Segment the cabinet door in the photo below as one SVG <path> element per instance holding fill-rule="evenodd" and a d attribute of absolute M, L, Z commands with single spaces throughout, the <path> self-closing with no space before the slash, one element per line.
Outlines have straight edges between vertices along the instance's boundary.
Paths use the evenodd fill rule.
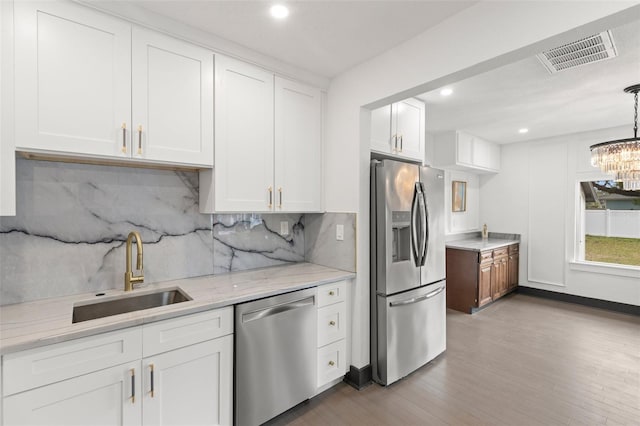
<path fill-rule="evenodd" d="M 316 212 L 321 210 L 322 175 L 321 122 L 321 107 L 320 90 L 318 89 L 276 77 L 275 84 L 275 211 Z"/>
<path fill-rule="evenodd" d="M 216 55 L 215 130 L 215 210 L 219 212 L 247 211 L 252 212 L 273 212 L 274 199 L 273 176 L 274 117 L 273 110 L 273 75 L 263 70 L 244 63 Z"/>
<path fill-rule="evenodd" d="M 491 286 L 492 296 L 494 300 L 500 297 L 506 293 L 507 285 L 507 259 L 505 256 L 504 258 L 494 259 L 491 281 Z"/>
<path fill-rule="evenodd" d="M 463 132 L 457 132 L 456 139 L 456 163 L 460 165 L 473 166 L 473 148 L 474 138 L 470 135 Z"/>
<path fill-rule="evenodd" d="M 472 151 L 473 165 L 478 167 L 487 169 L 491 167 L 491 161 L 490 157 L 491 153 L 491 144 L 485 140 L 475 137 L 474 138 L 472 147 Z"/>
<path fill-rule="evenodd" d="M 478 307 L 485 305 L 487 303 L 491 302 L 492 298 L 491 284 L 492 278 L 492 263 L 479 264 L 478 285 Z"/>
<path fill-rule="evenodd" d="M 140 360 L 134 362 L 106 369 L 17 394 L 4 398 L 4 424 L 11 425 L 135 425 L 141 424 Z M 135 393 L 135 399 L 131 398 Z"/>
<path fill-rule="evenodd" d="M 519 253 L 509 254 L 508 269 L 508 290 L 513 289 L 518 286 L 519 280 Z"/>
<path fill-rule="evenodd" d="M 232 357 L 233 345 L 233 335 L 223 337 L 143 359 L 144 379 L 143 423 L 150 426 L 163 425 L 232 425 L 233 365 Z"/>
<path fill-rule="evenodd" d="M 133 157 L 175 163 L 209 166 L 213 166 L 213 82 L 214 76 L 213 53 L 201 47 L 146 29 L 134 27 L 132 38 L 132 90 Z"/>
<path fill-rule="evenodd" d="M 395 123 L 392 127 L 397 138 L 397 153 L 402 156 L 422 161 L 424 160 L 424 118 L 425 108 L 422 102 L 412 99 L 409 99 L 396 103 L 392 106 Z"/>
<path fill-rule="evenodd" d="M 131 26 L 126 22 L 69 2 L 15 2 L 15 26 L 21 30 L 15 32 L 15 139 L 17 149 L 53 151 L 76 154 L 130 157 L 131 79 Z"/>
<path fill-rule="evenodd" d="M 376 109 L 371 112 L 371 141 L 370 146 L 371 150 L 387 153 L 395 153 L 395 147 L 392 143 L 392 132 L 391 128 L 392 116 L 391 105 L 386 105 L 386 106 Z"/>

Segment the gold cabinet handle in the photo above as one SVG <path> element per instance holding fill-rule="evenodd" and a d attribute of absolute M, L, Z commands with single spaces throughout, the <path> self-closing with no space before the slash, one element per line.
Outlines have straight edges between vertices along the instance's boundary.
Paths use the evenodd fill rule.
<path fill-rule="evenodd" d="M 282 208 L 282 192 L 283 192 L 281 187 L 278 188 L 279 196 L 279 208 Z"/>
<path fill-rule="evenodd" d="M 329 322 L 330 327 L 331 326 L 335 326 L 336 322 L 335 324 L 335 320 L 334 322 L 333 320 Z"/>
<path fill-rule="evenodd" d="M 328 363 L 329 366 L 334 366 L 335 364 L 336 363 L 332 360 L 331 359 Z"/>
<path fill-rule="evenodd" d="M 154 395 L 154 364 L 150 364 L 149 366 L 150 370 L 150 395 L 153 399 Z"/>
<path fill-rule="evenodd" d="M 269 196 L 269 201 L 268 208 L 271 209 L 273 204 L 272 200 L 273 194 L 273 189 L 270 185 L 268 188 Z"/>
<path fill-rule="evenodd" d="M 126 154 L 127 153 L 126 138 L 126 124 L 127 123 L 123 122 L 121 127 L 122 129 L 122 145 L 121 149 L 122 153 Z"/>
<path fill-rule="evenodd" d="M 397 134 L 394 134 L 393 137 L 394 142 L 393 151 L 397 152 L 397 145 L 398 139 Z"/>
<path fill-rule="evenodd" d="M 334 296 L 335 294 L 336 293 L 332 290 L 328 292 L 329 296 Z"/>
<path fill-rule="evenodd" d="M 138 128 L 138 147 L 137 154 L 140 155 L 142 154 L 142 133 L 143 129 L 142 125 L 139 125 Z"/>
<path fill-rule="evenodd" d="M 400 147 L 399 152 L 402 152 L 403 150 L 403 137 L 402 133 L 399 137 L 400 141 Z"/>
<path fill-rule="evenodd" d="M 135 369 L 131 369 L 130 371 L 131 381 L 131 400 L 132 404 L 135 404 Z"/>

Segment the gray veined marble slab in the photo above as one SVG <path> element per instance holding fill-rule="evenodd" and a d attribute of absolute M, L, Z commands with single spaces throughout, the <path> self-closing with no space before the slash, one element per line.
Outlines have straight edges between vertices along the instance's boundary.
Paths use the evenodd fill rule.
<path fill-rule="evenodd" d="M 326 213 L 322 214 L 309 214 L 305 215 L 305 259 L 310 262 L 347 271 L 356 272 L 356 213 Z M 336 225 L 342 224 L 344 228 L 344 241 L 336 241 Z"/>
<path fill-rule="evenodd" d="M 128 294 L 132 295 L 172 288 L 180 288 L 190 296 L 192 300 L 176 304 L 132 312 L 72 324 L 72 313 L 74 304 L 84 304 L 99 300 L 92 293 L 88 293 L 4 306 L 0 311 L 0 355 L 46 345 L 170 318 L 222 307 L 296 290 L 353 278 L 355 274 L 318 265 L 306 263 L 258 269 L 247 271 L 191 278 L 154 284 L 145 284 Z M 122 289 L 106 291 L 105 298 L 118 298 L 126 295 Z"/>
<path fill-rule="evenodd" d="M 144 244 L 144 270 L 146 283 L 213 274 L 213 245 L 211 216 L 198 213 L 198 176 L 196 172 L 181 172 L 37 161 L 17 159 L 17 217 L 0 217 L 0 304 L 8 304 L 44 298 L 117 288 L 123 285 L 125 254 L 124 243 L 130 230 L 139 230 Z"/>
<path fill-rule="evenodd" d="M 291 263 L 301 262 L 305 260 L 304 246 L 305 236 L 305 226 L 303 222 L 303 217 L 299 214 L 215 214 L 213 220 L 214 274 L 245 270 Z M 289 233 L 284 235 L 280 234 L 281 222 L 286 222 Z"/>

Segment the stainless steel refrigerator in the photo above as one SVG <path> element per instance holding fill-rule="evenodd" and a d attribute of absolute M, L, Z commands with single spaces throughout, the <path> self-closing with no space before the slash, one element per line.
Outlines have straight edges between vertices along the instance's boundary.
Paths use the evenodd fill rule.
<path fill-rule="evenodd" d="M 373 377 L 376 382 L 385 385 L 391 384 L 432 360 L 446 349 L 446 301 L 444 219 L 444 171 L 391 160 L 373 160 L 371 166 L 371 352 Z"/>

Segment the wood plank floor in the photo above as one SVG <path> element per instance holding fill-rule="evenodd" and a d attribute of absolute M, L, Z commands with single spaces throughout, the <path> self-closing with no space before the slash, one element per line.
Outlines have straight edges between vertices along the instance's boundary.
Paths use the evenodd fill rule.
<path fill-rule="evenodd" d="M 447 314 L 447 350 L 443 355 L 402 380 L 386 388 L 373 384 L 359 392 L 345 384 L 340 384 L 275 419 L 272 425 L 640 425 L 640 318 L 612 312 L 518 294 L 514 294 L 471 316 L 449 310 Z"/>

